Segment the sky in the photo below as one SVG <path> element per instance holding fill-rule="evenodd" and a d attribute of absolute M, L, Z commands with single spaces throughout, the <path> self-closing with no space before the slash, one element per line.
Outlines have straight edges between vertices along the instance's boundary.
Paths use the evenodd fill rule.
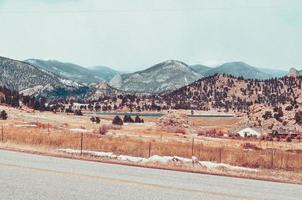
<path fill-rule="evenodd" d="M 213 66 L 226 62 L 237 61 L 242 61 L 257 67 L 288 70 L 291 66 L 302 70 L 302 0 L 297 0 L 0 0 L 0 56 L 23 60 L 30 58 L 51 59 L 74 63 L 84 66 L 93 66 L 102 65 L 125 71 L 132 71 L 144 69 L 160 62 L 171 59 L 179 60 L 189 64 L 202 64 Z"/>

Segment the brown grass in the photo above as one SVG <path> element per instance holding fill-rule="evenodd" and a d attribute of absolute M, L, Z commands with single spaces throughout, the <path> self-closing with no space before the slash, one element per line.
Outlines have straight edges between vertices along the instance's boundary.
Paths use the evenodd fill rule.
<path fill-rule="evenodd" d="M 245 148 L 246 146 L 212 146 L 203 141 L 195 139 L 193 147 L 193 142 L 188 140 L 184 141 L 161 139 L 150 139 L 146 138 L 121 136 L 117 137 L 113 136 L 102 136 L 99 134 L 83 134 L 83 149 L 99 151 L 112 152 L 116 154 L 120 154 L 136 156 L 148 157 L 149 153 L 153 155 L 178 156 L 187 157 L 195 156 L 202 160 L 218 162 L 241 166 L 269 169 L 278 169 L 294 171 L 298 172 L 302 171 L 302 151 L 291 151 L 272 149 L 259 149 L 252 145 L 255 148 Z M 6 127 L 3 134 L 4 142 L 11 142 L 17 144 L 40 146 L 46 146 L 54 149 L 63 148 L 72 148 L 79 149 L 81 145 L 81 134 L 75 133 L 67 133 L 59 129 L 50 129 L 46 126 L 39 125 L 37 128 Z M 106 132 L 110 129 L 119 129 L 111 126 L 106 126 Z M 151 145 L 151 152 L 149 152 L 149 145 Z"/>

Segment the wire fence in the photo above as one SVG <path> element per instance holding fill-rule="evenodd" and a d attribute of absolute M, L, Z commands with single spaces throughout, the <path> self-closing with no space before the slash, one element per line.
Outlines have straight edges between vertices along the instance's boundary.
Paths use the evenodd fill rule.
<path fill-rule="evenodd" d="M 66 148 L 77 149 L 82 151 L 86 150 L 108 152 L 112 152 L 117 155 L 126 155 L 144 157 L 150 157 L 154 155 L 165 156 L 177 156 L 189 158 L 194 156 L 201 160 L 247 167 L 270 169 L 278 169 L 292 171 L 302 171 L 302 150 L 288 150 L 272 148 L 258 149 L 246 149 L 238 147 L 220 146 L 211 146 L 202 140 L 197 138 L 192 138 L 192 140 L 175 140 L 163 139 L 162 136 L 157 139 L 123 136 L 103 136 L 99 134 L 83 133 L 74 133 L 64 130 L 58 129 L 54 130 L 49 127 L 44 125 L 43 127 L 28 128 L 16 127 L 1 127 L 1 142 L 5 143 L 24 144 L 34 146 L 44 146 L 49 148 L 58 149 Z"/>

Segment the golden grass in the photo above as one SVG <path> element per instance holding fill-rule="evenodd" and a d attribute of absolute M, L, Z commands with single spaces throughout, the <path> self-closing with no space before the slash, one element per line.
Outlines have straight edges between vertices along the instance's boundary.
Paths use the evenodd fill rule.
<path fill-rule="evenodd" d="M 269 149 L 271 148 L 257 150 L 249 149 L 244 149 L 240 146 L 220 145 L 212 145 L 201 140 L 195 139 L 193 151 L 192 148 L 192 142 L 189 140 L 180 141 L 168 139 L 153 139 L 141 137 L 113 136 L 102 136 L 98 134 L 83 134 L 83 149 L 90 150 L 110 152 L 127 155 L 146 157 L 150 155 L 176 156 L 189 157 L 193 155 L 199 158 L 199 160 L 203 160 L 226 163 L 240 166 L 270 169 L 278 169 L 294 171 L 298 172 L 302 171 L 302 155 L 301 151 L 295 152 L 291 152 L 280 149 Z M 59 129 L 42 125 L 35 128 L 6 127 L 3 134 L 4 142 L 11 142 L 17 144 L 40 146 L 44 146 L 55 149 L 62 148 L 70 148 L 79 149 L 81 146 L 81 134 L 77 133 L 72 133 Z M 231 140 L 231 142 L 236 142 Z M 0 136 L 1 139 L 1 131 Z"/>

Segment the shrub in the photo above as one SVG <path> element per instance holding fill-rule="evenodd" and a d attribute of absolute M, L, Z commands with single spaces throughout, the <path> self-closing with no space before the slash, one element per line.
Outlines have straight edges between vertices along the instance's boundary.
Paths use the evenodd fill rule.
<path fill-rule="evenodd" d="M 93 124 L 94 123 L 96 122 L 96 118 L 95 117 L 91 117 L 90 120 Z"/>
<path fill-rule="evenodd" d="M 104 135 L 109 131 L 111 127 L 108 125 L 102 125 L 99 129 L 99 134 Z"/>
<path fill-rule="evenodd" d="M 80 110 L 75 110 L 74 114 L 79 116 L 83 116 L 82 111 Z"/>
<path fill-rule="evenodd" d="M 287 111 L 289 111 L 293 110 L 293 106 L 289 105 L 285 107 L 286 112 Z"/>
<path fill-rule="evenodd" d="M 117 125 L 123 125 L 123 121 L 119 116 L 115 116 L 112 122 L 112 124 Z"/>
<path fill-rule="evenodd" d="M 181 127 L 177 127 L 169 126 L 165 128 L 167 132 L 172 133 L 186 134 L 187 132 L 185 131 L 187 130 Z"/>
<path fill-rule="evenodd" d="M 137 115 L 135 119 L 135 123 L 144 123 L 144 120 L 142 119 Z"/>
<path fill-rule="evenodd" d="M 272 118 L 272 112 L 270 111 L 265 111 L 265 113 L 262 117 L 266 120 L 270 118 Z"/>
<path fill-rule="evenodd" d="M 94 123 L 99 124 L 101 121 L 99 117 L 91 117 L 90 120 L 93 124 Z"/>
<path fill-rule="evenodd" d="M 297 124 L 302 125 L 302 111 L 297 111 L 299 112 L 295 113 L 295 120 Z"/>
<path fill-rule="evenodd" d="M 258 147 L 254 144 L 249 143 L 245 143 L 241 145 L 243 149 L 259 150 L 263 150 L 262 149 Z"/>
<path fill-rule="evenodd" d="M 7 120 L 8 116 L 5 110 L 2 110 L 0 114 L 0 119 L 3 120 Z"/>
<path fill-rule="evenodd" d="M 99 117 L 95 117 L 95 123 L 99 124 L 100 122 L 101 121 Z"/>
<path fill-rule="evenodd" d="M 141 123 L 141 120 L 139 116 L 137 115 L 135 118 L 135 123 Z"/>
<path fill-rule="evenodd" d="M 123 119 L 123 122 L 126 123 L 134 123 L 134 121 L 130 115 L 125 115 Z"/>

